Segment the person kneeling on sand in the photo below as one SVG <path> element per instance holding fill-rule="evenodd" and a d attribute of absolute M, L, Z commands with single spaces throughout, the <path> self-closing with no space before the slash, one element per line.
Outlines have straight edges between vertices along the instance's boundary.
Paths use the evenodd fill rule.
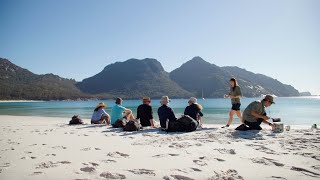
<path fill-rule="evenodd" d="M 267 121 L 267 120 L 271 118 L 267 116 L 265 111 L 265 107 L 268 107 L 275 103 L 273 100 L 273 97 L 270 95 L 266 95 L 264 99 L 260 101 L 255 101 L 249 104 L 244 111 L 242 116 L 245 124 L 246 125 L 249 127 L 247 130 L 262 130 L 261 126 L 260 128 L 261 123 L 268 124 L 269 126 L 273 126 L 275 125 Z"/>
<path fill-rule="evenodd" d="M 122 99 L 118 97 L 115 102 L 115 105 L 112 107 L 111 112 L 111 124 L 113 125 L 117 120 L 121 118 L 125 118 L 127 120 L 135 120 L 135 119 L 131 110 L 124 107 L 122 105 L 123 100 Z"/>
<path fill-rule="evenodd" d="M 155 127 L 154 123 L 153 114 L 153 110 L 151 105 L 151 101 L 150 97 L 143 97 L 143 101 L 142 99 L 143 104 L 139 105 L 137 109 L 137 116 L 136 118 L 137 120 L 140 119 L 140 122 L 143 127 L 148 126 Z"/>
<path fill-rule="evenodd" d="M 201 113 L 202 107 L 201 105 L 197 103 L 197 99 L 195 97 L 191 97 L 188 102 L 189 106 L 186 107 L 184 113 L 184 115 L 188 115 L 195 120 L 198 121 L 199 127 L 203 128 L 202 127 L 202 120 L 201 118 L 203 115 L 202 111 Z"/>
<path fill-rule="evenodd" d="M 106 108 L 106 105 L 102 102 L 98 104 L 95 109 L 92 116 L 91 120 L 91 124 L 108 124 L 106 125 L 110 124 L 110 115 L 103 109 Z"/>
<path fill-rule="evenodd" d="M 161 128 L 166 129 L 168 129 L 169 123 L 169 121 L 173 121 L 177 120 L 177 119 L 172 109 L 168 106 L 170 101 L 169 97 L 167 96 L 163 96 L 160 101 L 161 105 L 158 109 L 158 114 L 161 127 Z"/>

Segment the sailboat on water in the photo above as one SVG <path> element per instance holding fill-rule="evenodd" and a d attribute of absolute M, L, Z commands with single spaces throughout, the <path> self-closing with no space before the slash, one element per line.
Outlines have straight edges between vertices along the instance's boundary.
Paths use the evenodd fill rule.
<path fill-rule="evenodd" d="M 202 100 L 205 100 L 203 91 L 203 87 L 202 90 Z"/>

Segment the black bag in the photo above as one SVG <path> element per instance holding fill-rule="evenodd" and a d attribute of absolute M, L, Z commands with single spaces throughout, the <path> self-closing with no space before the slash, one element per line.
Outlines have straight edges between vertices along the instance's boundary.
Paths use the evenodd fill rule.
<path fill-rule="evenodd" d="M 125 118 L 121 118 L 117 120 L 116 120 L 114 124 L 112 126 L 115 128 L 121 128 L 125 127 L 125 126 L 127 122 Z"/>
<path fill-rule="evenodd" d="M 177 120 L 177 121 L 181 122 L 181 123 L 184 127 L 184 131 L 189 132 L 195 131 L 197 128 L 199 123 L 188 115 L 183 115 L 182 117 Z"/>
<path fill-rule="evenodd" d="M 69 120 L 69 125 L 80 124 L 84 124 L 83 120 L 81 119 L 79 115 L 74 115 L 70 121 Z"/>
<path fill-rule="evenodd" d="M 185 127 L 184 126 L 180 121 L 176 120 L 174 121 L 169 121 L 168 128 L 167 130 L 166 128 L 166 132 L 183 132 L 185 131 Z"/>
<path fill-rule="evenodd" d="M 249 130 L 249 126 L 248 128 L 245 124 L 242 124 L 235 129 L 236 130 L 241 131 L 245 131 Z"/>
<path fill-rule="evenodd" d="M 124 126 L 123 130 L 126 131 L 139 131 L 141 126 L 138 122 L 134 121 L 130 121 Z"/>

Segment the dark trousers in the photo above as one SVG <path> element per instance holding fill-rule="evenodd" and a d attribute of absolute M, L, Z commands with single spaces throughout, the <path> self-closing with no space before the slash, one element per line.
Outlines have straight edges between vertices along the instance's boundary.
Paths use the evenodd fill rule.
<path fill-rule="evenodd" d="M 249 125 L 249 130 L 262 130 L 262 128 L 260 126 L 263 120 L 262 118 L 258 118 L 256 122 L 251 122 L 245 121 L 245 123 L 248 127 Z"/>

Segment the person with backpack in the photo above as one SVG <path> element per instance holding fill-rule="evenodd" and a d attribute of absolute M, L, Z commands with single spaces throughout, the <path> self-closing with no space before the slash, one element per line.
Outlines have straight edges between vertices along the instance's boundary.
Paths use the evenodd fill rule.
<path fill-rule="evenodd" d="M 225 98 L 229 98 L 231 99 L 231 103 L 232 105 L 231 109 L 229 113 L 229 118 L 227 124 L 221 128 L 229 127 L 231 124 L 232 123 L 234 114 L 236 114 L 240 120 L 243 125 L 243 120 L 242 118 L 240 109 L 241 103 L 240 99 L 242 95 L 241 89 L 237 82 L 238 81 L 234 78 L 231 78 L 230 81 L 230 91 L 229 95 L 224 95 Z"/>
<path fill-rule="evenodd" d="M 170 101 L 169 97 L 167 96 L 162 96 L 161 100 L 160 101 L 161 106 L 158 109 L 158 114 L 161 128 L 166 129 L 168 129 L 170 121 L 176 121 L 177 119 L 172 109 L 168 106 Z"/>
<path fill-rule="evenodd" d="M 93 114 L 91 118 L 91 124 L 106 124 L 106 125 L 110 124 L 110 115 L 103 109 L 107 107 L 106 106 L 103 102 L 100 102 L 96 107 L 94 110 Z"/>
<path fill-rule="evenodd" d="M 185 108 L 184 115 L 188 115 L 192 118 L 198 122 L 200 128 L 201 127 L 202 129 L 202 119 L 203 113 L 201 112 L 202 108 L 202 106 L 201 105 L 197 103 L 197 99 L 195 97 L 191 97 L 188 102 L 189 105 Z"/>
<path fill-rule="evenodd" d="M 112 107 L 111 112 L 111 124 L 114 125 L 117 120 L 122 119 L 129 120 L 133 120 L 135 119 L 131 110 L 124 107 L 122 105 L 123 100 L 119 97 L 117 99 L 116 97 L 115 105 Z"/>
<path fill-rule="evenodd" d="M 153 110 L 151 105 L 151 101 L 150 97 L 143 97 L 142 102 L 142 104 L 138 106 L 137 111 L 137 116 L 136 118 L 137 120 L 140 119 L 140 122 L 143 127 L 148 126 L 155 127 L 154 123 L 153 114 Z"/>

